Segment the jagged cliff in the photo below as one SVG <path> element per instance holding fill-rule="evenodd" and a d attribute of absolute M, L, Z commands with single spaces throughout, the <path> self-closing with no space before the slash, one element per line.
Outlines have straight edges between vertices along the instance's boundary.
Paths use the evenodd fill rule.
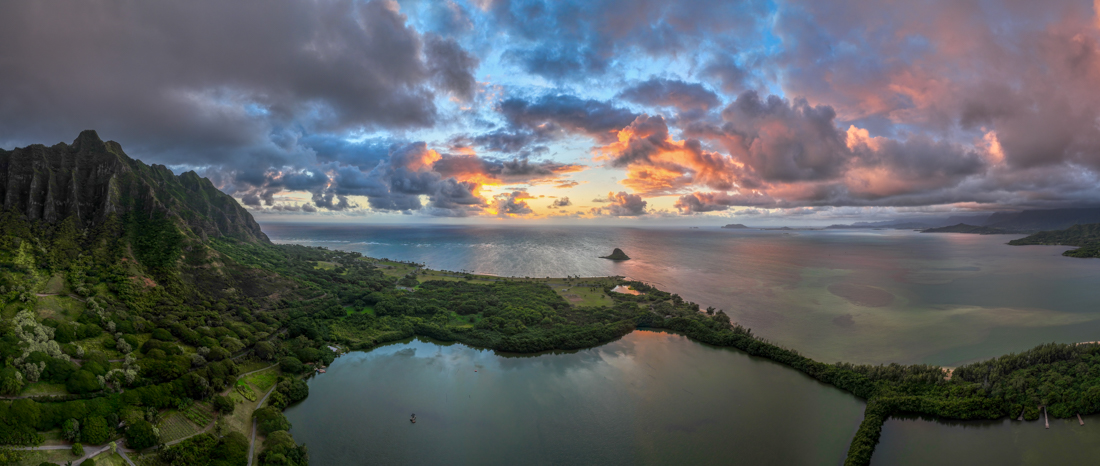
<path fill-rule="evenodd" d="M 219 191 L 208 179 L 202 178 L 192 171 L 177 176 L 163 165 L 147 165 L 126 155 L 118 142 L 101 140 L 94 130 L 82 131 L 71 145 L 62 143 L 49 147 L 39 144 L 7 151 L 0 149 L 0 192 L 4 209 L 19 212 L 32 221 L 43 221 L 52 224 L 71 217 L 82 227 L 92 227 L 105 221 L 113 213 L 123 217 L 127 214 L 149 216 L 163 214 L 177 222 L 184 234 L 202 239 L 225 236 L 245 241 L 269 241 L 251 215 L 231 197 Z"/>

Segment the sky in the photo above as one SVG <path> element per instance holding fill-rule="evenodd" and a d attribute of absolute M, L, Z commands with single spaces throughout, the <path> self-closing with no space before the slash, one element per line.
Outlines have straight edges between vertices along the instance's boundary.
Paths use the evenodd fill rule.
<path fill-rule="evenodd" d="M 85 1 L 16 0 L 0 3 L 0 147 L 7 148 L 72 141 L 82 129 L 94 129 L 135 158 L 208 177 L 263 221 L 619 223 L 623 224 L 816 223 L 1027 209 L 1100 206 L 1100 0 L 731 1 L 727 0 L 408 0 Z"/>

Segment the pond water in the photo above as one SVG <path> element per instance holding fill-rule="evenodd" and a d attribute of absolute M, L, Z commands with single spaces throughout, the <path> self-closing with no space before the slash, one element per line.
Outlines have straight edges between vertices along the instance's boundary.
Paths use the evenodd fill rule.
<path fill-rule="evenodd" d="M 965 465 L 1094 465 L 1100 462 L 1100 416 L 1086 416 L 1082 427 L 1077 419 L 1050 419 L 1050 429 L 1045 428 L 1043 420 L 1029 422 L 1012 420 L 951 422 L 933 421 L 910 418 L 904 419 L 891 418 L 885 423 L 879 444 L 872 459 L 872 466 Z"/>
<path fill-rule="evenodd" d="M 309 379 L 310 397 L 286 411 L 295 439 L 309 445 L 312 465 L 381 464 L 696 464 L 821 465 L 842 464 L 849 442 L 862 418 L 864 404 L 856 398 L 779 365 L 732 350 L 697 344 L 680 335 L 638 330 L 614 342 L 593 349 L 528 356 L 510 356 L 460 345 L 414 340 L 340 356 L 325 373 Z M 410 414 L 416 414 L 417 424 L 409 423 Z"/>
<path fill-rule="evenodd" d="M 1006 246 L 1012 235 L 923 234 L 905 231 L 777 231 L 664 228 L 585 227 L 308 225 L 264 224 L 272 240 L 361 252 L 365 255 L 426 263 L 431 268 L 512 276 L 621 275 L 645 281 L 701 304 L 721 308 L 756 334 L 824 362 L 927 363 L 949 366 L 1024 350 L 1043 343 L 1094 341 L 1100 331 L 1100 261 L 1061 257 L 1064 246 Z M 298 441 L 307 441 L 317 464 L 354 464 L 365 456 L 382 463 L 512 463 L 511 458 L 533 463 L 638 463 L 839 464 L 863 413 L 860 400 L 823 387 L 792 370 L 729 350 L 710 348 L 671 335 L 636 332 L 612 344 L 576 353 L 512 359 L 464 347 L 415 342 L 342 357 L 329 374 L 311 381 L 311 398 L 289 411 Z M 948 423 L 909 419 L 889 419 L 874 458 L 875 465 L 1094 464 L 1100 455 L 1100 416 L 1080 426 L 1074 421 L 1053 421 L 1049 430 L 1036 423 L 1009 421 Z M 632 260 L 613 261 L 597 258 L 621 247 Z M 483 373 L 457 369 L 464 364 L 494 368 Z M 411 411 L 424 421 L 407 426 Z"/>

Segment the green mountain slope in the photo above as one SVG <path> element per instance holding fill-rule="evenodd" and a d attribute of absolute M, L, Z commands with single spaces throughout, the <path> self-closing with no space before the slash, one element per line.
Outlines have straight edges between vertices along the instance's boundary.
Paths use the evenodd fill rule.
<path fill-rule="evenodd" d="M 1011 245 L 1054 245 L 1077 246 L 1079 248 L 1063 252 L 1064 256 L 1085 258 L 1094 257 L 1100 257 L 1100 224 L 1091 224 L 1075 225 L 1064 230 L 1046 231 L 1036 233 L 1027 237 L 1008 242 Z"/>
<path fill-rule="evenodd" d="M 104 143 L 87 131 L 71 145 L 33 146 L 0 153 L 5 210 L 0 213 L 0 430 L 0 460 L 12 462 L 29 453 L 5 447 L 39 445 L 48 431 L 66 441 L 98 445 L 124 438 L 127 447 L 142 450 L 161 464 L 246 465 L 253 419 L 267 440 L 257 448 L 259 465 L 308 465 L 308 449 L 293 442 L 282 409 L 309 396 L 303 377 L 334 361 L 336 350 L 366 349 L 418 335 L 501 351 L 530 353 L 556 349 L 579 349 L 603 344 L 638 328 L 668 329 L 710 345 L 730 347 L 786 366 L 868 401 L 865 419 L 854 436 L 845 465 L 868 465 L 886 418 L 905 412 L 955 419 L 1039 418 L 1039 404 L 1057 418 L 1100 412 L 1100 344 L 1049 344 L 1021 353 L 959 367 L 949 379 L 941 367 L 925 365 L 876 366 L 821 363 L 757 337 L 719 310 L 705 308 L 650 285 L 614 277 L 541 279 L 497 277 L 428 270 L 416 264 L 381 261 L 348 252 L 270 243 L 244 208 L 193 173 L 176 176 L 163 167 L 148 166 L 127 157 L 116 143 Z M 641 294 L 611 293 L 620 284 Z M 159 450 L 157 444 L 181 441 Z"/>

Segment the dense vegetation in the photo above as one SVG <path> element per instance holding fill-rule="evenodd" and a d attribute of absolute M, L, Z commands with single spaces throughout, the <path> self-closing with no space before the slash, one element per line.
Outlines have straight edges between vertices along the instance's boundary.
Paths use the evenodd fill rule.
<path fill-rule="evenodd" d="M 1063 256 L 1083 258 L 1091 258 L 1100 257 L 1100 224 L 1079 224 L 1063 230 L 1044 231 L 1019 239 L 1010 241 L 1009 245 L 1056 245 L 1077 246 L 1078 248 L 1063 252 Z"/>
<path fill-rule="evenodd" d="M 282 409 L 309 396 L 302 376 L 334 361 L 336 349 L 363 349 L 417 335 L 509 352 L 533 352 L 590 347 L 611 341 L 637 328 L 668 329 L 707 344 L 730 347 L 783 364 L 867 400 L 866 415 L 851 444 L 846 464 L 869 464 L 884 421 L 894 414 L 915 413 L 954 419 L 1038 418 L 1042 406 L 1055 418 L 1100 412 L 1100 344 L 1046 345 L 1025 352 L 956 368 L 950 378 L 940 366 L 894 364 L 879 366 L 820 363 L 760 338 L 719 312 L 642 283 L 610 278 L 550 280 L 490 277 L 428 271 L 415 264 L 380 261 L 347 252 L 269 243 L 249 217 L 233 220 L 229 197 L 196 188 L 207 200 L 196 201 L 179 193 L 205 182 L 136 164 L 112 148 L 112 154 L 141 174 L 144 186 L 164 185 L 164 190 L 119 200 L 121 206 L 96 218 L 42 216 L 38 203 L 0 213 L 0 396 L 0 446 L 31 446 L 42 443 L 45 431 L 57 432 L 77 450 L 123 439 L 125 448 L 157 450 L 156 461 L 168 465 L 246 465 L 252 419 L 264 438 L 257 465 L 308 465 L 308 448 L 293 441 Z M 16 462 L 25 452 L 0 447 L 0 463 Z M 1072 235 L 1091 238 L 1096 226 L 1082 227 Z M 179 430 L 176 445 L 164 446 L 171 428 Z M 641 294 L 613 293 L 612 287 L 628 286 Z M 271 371 L 259 379 L 244 376 L 251 370 Z M 213 210 L 191 205 L 199 202 L 222 206 Z M 204 409 L 218 412 L 213 421 Z"/>
<path fill-rule="evenodd" d="M 158 446 L 157 414 L 192 401 L 206 401 L 226 416 L 237 406 L 222 393 L 237 394 L 240 357 L 276 362 L 283 375 L 273 388 L 267 404 L 253 414 L 265 439 L 259 464 L 306 464 L 309 452 L 286 434 L 289 424 L 280 410 L 308 396 L 308 387 L 296 374 L 312 373 L 310 364 L 327 365 L 335 356 L 329 345 L 359 350 L 418 335 L 510 352 L 528 352 L 589 347 L 605 343 L 638 328 L 668 329 L 708 344 L 731 347 L 781 363 L 868 400 L 866 416 L 849 449 L 848 464 L 868 464 L 885 420 L 893 414 L 916 413 L 955 419 L 1038 418 L 1041 405 L 1055 418 L 1100 412 L 1100 345 L 1047 345 L 1019 354 L 959 367 L 948 380 L 940 367 L 920 365 L 868 366 L 820 363 L 761 339 L 711 307 L 707 309 L 646 284 L 615 279 L 566 279 L 566 286 L 597 291 L 608 297 L 605 305 L 575 306 L 541 279 L 430 275 L 416 264 L 383 263 L 349 252 L 221 238 L 208 239 L 205 256 L 188 255 L 184 247 L 175 263 L 153 254 L 149 267 L 123 247 L 122 237 L 163 243 L 165 224 L 154 217 L 142 228 L 127 227 L 126 218 L 78 235 L 68 223 L 47 227 L 31 224 L 10 211 L 0 219 L 0 284 L 3 288 L 4 314 L 0 352 L 6 362 L 0 372 L 0 391 L 16 396 L 28 385 L 47 383 L 63 386 L 67 396 L 26 398 L 0 403 L 0 442 L 11 445 L 39 444 L 42 430 L 63 429 L 71 440 L 98 445 L 122 435 L 131 449 Z M 205 432 L 161 451 L 163 464 L 242 464 L 247 445 L 233 431 L 217 435 Z M 67 292 L 74 308 L 46 312 L 37 285 Z M 638 295 L 610 292 L 617 285 L 630 286 Z M 227 283 L 242 287 L 238 293 L 215 287 Z M 83 251 L 77 254 L 56 254 L 56 250 Z"/>

